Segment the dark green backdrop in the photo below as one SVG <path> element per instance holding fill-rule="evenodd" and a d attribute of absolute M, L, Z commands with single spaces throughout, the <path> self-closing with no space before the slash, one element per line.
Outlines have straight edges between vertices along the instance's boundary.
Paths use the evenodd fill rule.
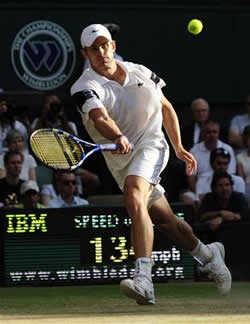
<path fill-rule="evenodd" d="M 36 20 L 49 20 L 62 26 L 72 37 L 78 52 L 79 36 L 83 27 L 94 22 L 114 22 L 120 24 L 121 30 L 117 41 L 118 51 L 125 59 L 144 64 L 153 70 L 167 81 L 166 95 L 176 103 L 183 103 L 190 102 L 194 97 L 201 96 L 205 97 L 211 102 L 218 103 L 239 102 L 249 90 L 249 76 L 250 72 L 249 57 L 250 23 L 250 6 L 246 5 L 235 6 L 236 1 L 210 1 L 210 5 L 207 5 L 208 1 L 191 1 L 192 5 L 184 5 L 179 1 L 152 1 L 151 5 L 149 1 L 124 2 L 112 1 L 107 2 L 103 1 L 89 2 L 83 1 L 41 2 L 32 1 L 20 2 L 10 1 L 6 4 L 0 3 L 1 52 L 0 50 L 1 66 L 0 87 L 8 91 L 25 90 L 33 90 L 20 81 L 11 65 L 10 50 L 13 40 L 20 29 L 25 25 Z M 200 18 L 204 24 L 204 30 L 199 36 L 193 36 L 187 32 L 186 25 L 191 18 Z M 81 59 L 78 54 L 76 68 L 71 78 L 61 87 L 57 90 L 68 96 L 70 86 L 80 73 L 82 65 Z"/>

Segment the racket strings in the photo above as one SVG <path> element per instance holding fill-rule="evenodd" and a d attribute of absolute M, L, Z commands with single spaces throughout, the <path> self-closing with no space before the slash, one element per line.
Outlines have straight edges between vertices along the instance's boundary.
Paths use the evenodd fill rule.
<path fill-rule="evenodd" d="M 71 167 L 81 161 L 82 157 L 83 151 L 79 145 L 69 137 L 62 134 L 55 133 L 49 132 L 44 132 L 38 134 L 32 138 L 32 148 L 34 152 L 41 161 L 46 163 L 49 166 L 53 167 L 57 169 L 66 169 Z"/>

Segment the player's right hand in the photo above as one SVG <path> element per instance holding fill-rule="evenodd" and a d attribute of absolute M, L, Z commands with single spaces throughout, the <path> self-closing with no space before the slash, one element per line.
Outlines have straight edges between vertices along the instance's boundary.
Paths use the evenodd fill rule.
<path fill-rule="evenodd" d="M 134 146 L 133 145 L 133 144 L 129 142 L 128 138 L 124 135 L 123 135 L 119 137 L 115 140 L 116 145 L 117 144 L 119 144 L 120 148 L 118 150 L 111 152 L 114 154 L 126 154 L 132 151 Z"/>

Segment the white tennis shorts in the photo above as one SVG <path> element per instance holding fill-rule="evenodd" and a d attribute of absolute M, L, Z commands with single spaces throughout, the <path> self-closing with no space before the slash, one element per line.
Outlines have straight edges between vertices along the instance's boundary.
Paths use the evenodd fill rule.
<path fill-rule="evenodd" d="M 167 164 L 169 157 L 169 149 L 160 150 L 155 148 L 144 148 L 138 150 L 134 155 L 131 161 L 127 166 L 127 167 L 121 170 L 114 176 L 121 190 L 123 191 L 124 183 L 127 176 L 132 175 L 139 176 L 143 178 L 155 186 L 153 191 L 150 197 L 148 207 L 150 208 L 155 200 L 159 199 L 165 192 L 164 188 L 159 184 L 160 180 L 161 180 L 160 175 L 165 168 Z"/>

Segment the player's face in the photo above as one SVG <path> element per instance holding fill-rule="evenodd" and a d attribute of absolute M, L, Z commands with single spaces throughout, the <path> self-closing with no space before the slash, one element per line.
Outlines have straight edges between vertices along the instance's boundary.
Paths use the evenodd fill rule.
<path fill-rule="evenodd" d="M 222 179 L 218 179 L 216 184 L 214 188 L 214 190 L 217 195 L 220 199 L 227 200 L 230 198 L 232 191 L 232 186 L 229 179 L 227 178 L 220 178 Z"/>
<path fill-rule="evenodd" d="M 88 58 L 92 67 L 97 73 L 101 74 L 110 68 L 112 63 L 113 63 L 114 57 L 115 47 L 115 43 L 116 42 L 107 40 L 106 38 L 101 36 L 97 38 L 91 47 L 87 47 L 82 50 L 83 55 Z"/>

